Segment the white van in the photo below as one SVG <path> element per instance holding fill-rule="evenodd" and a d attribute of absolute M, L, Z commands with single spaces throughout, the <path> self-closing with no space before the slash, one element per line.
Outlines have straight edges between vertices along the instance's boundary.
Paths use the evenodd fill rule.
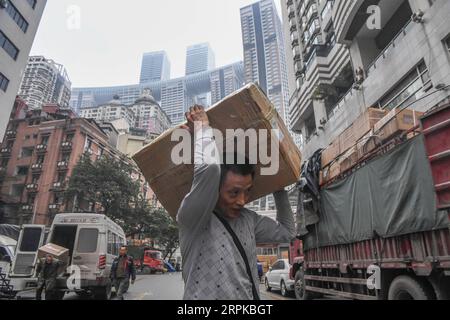
<path fill-rule="evenodd" d="M 0 291 L 7 292 L 9 287 L 8 284 L 11 285 L 11 282 L 5 282 L 9 280 L 8 276 L 12 260 L 14 257 L 15 248 L 17 243 L 14 239 L 1 235 L 0 236 Z"/>
<path fill-rule="evenodd" d="M 45 243 L 51 243 L 69 249 L 69 265 L 78 267 L 81 273 L 81 287 L 74 289 L 77 294 L 84 296 L 92 295 L 96 299 L 108 300 L 111 296 L 110 268 L 114 259 L 118 255 L 120 247 L 126 244 L 126 238 L 123 229 L 106 216 L 97 214 L 68 213 L 56 215 L 47 237 L 44 226 L 28 225 L 23 227 L 18 243 L 16 255 L 11 272 L 10 277 L 32 278 L 36 282 L 34 271 L 37 261 L 37 250 Z M 69 291 L 67 285 L 68 273 L 64 277 L 58 278 L 56 299 L 62 299 L 65 293 Z M 17 288 L 22 290 L 31 286 L 26 284 L 23 288 Z"/>

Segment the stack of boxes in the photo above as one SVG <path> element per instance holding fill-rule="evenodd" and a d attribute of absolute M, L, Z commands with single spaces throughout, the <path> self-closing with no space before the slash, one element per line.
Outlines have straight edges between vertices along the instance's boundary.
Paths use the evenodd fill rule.
<path fill-rule="evenodd" d="M 406 131 L 410 130 L 418 124 L 419 120 L 423 113 L 408 109 L 401 110 L 395 109 L 388 111 L 374 108 L 370 108 L 364 113 L 357 120 L 332 142 L 328 148 L 323 151 L 322 156 L 322 165 L 321 184 L 327 183 L 354 166 L 365 156 L 374 150 L 384 142 Z"/>

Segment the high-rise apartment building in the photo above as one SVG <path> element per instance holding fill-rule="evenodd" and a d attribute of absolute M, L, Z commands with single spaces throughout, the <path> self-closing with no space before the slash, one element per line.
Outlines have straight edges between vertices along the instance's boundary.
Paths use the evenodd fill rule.
<path fill-rule="evenodd" d="M 9 115 L 13 107 L 16 96 L 19 90 L 23 71 L 27 63 L 28 58 L 43 12 L 46 4 L 46 0 L 5 0 L 0 2 L 0 105 L 0 140 L 3 136 L 8 122 Z"/>
<path fill-rule="evenodd" d="M 144 53 L 142 60 L 141 72 L 140 79 L 140 83 L 143 84 L 145 83 L 166 80 L 170 79 L 170 70 L 171 66 L 166 51 L 159 51 L 157 52 Z"/>
<path fill-rule="evenodd" d="M 34 109 L 41 108 L 43 104 L 54 103 L 64 107 L 68 107 L 70 102 L 71 92 L 71 83 L 65 69 L 62 65 L 55 62 L 42 56 L 33 56 L 29 58 L 20 86 L 19 95 L 22 99 L 24 99 L 29 107 Z"/>
<path fill-rule="evenodd" d="M 424 111 L 449 99 L 449 90 L 444 90 L 450 83 L 450 21 L 447 17 L 450 10 L 450 2 L 445 0 L 423 1 L 419 0 L 367 1 L 321 0 L 287 0 L 282 3 L 286 41 L 291 46 L 291 50 L 287 50 L 291 91 L 291 127 L 302 135 L 302 154 L 306 159 L 318 149 L 326 147 L 351 124 L 362 113 L 369 107 L 377 107 L 390 110 L 396 107 L 408 107 L 420 111 Z"/>
<path fill-rule="evenodd" d="M 198 44 L 191 46 L 187 47 L 186 62 L 186 75 L 190 75 L 193 74 L 207 71 L 211 70 L 215 68 L 215 56 L 213 51 L 208 42 L 202 44 Z"/>
<path fill-rule="evenodd" d="M 211 79 L 211 104 L 215 104 L 221 100 L 225 97 L 231 94 L 244 85 L 245 81 L 241 70 L 233 65 L 231 65 L 211 72 L 210 81 Z"/>
<path fill-rule="evenodd" d="M 244 71 L 246 83 L 253 82 L 257 83 L 267 95 L 276 108 L 281 117 L 288 123 L 289 99 L 289 91 L 288 78 L 285 53 L 285 47 L 282 24 L 277 12 L 275 4 L 273 0 L 263 0 L 240 9 L 244 54 Z"/>

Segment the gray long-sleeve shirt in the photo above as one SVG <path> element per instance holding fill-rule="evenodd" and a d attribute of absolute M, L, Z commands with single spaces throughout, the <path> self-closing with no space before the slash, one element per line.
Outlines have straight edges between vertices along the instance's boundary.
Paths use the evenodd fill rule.
<path fill-rule="evenodd" d="M 200 134 L 196 134 L 195 149 L 195 161 L 194 178 L 191 190 L 182 203 L 177 216 L 180 232 L 180 240 L 183 263 L 183 277 L 185 284 L 184 300 L 253 300 L 252 286 L 247 274 L 244 261 L 235 245 L 231 236 L 222 224 L 213 213 L 219 197 L 219 192 L 221 171 L 217 153 L 211 157 L 211 149 L 216 150 L 211 128 L 203 128 Z M 263 217 L 247 209 L 242 210 L 240 218 L 233 220 L 227 219 L 243 246 L 247 255 L 255 284 L 258 284 L 256 243 L 283 243 L 290 242 L 295 236 L 295 229 L 293 215 L 286 192 L 279 192 L 274 194 L 277 208 L 277 222 L 267 217 Z"/>

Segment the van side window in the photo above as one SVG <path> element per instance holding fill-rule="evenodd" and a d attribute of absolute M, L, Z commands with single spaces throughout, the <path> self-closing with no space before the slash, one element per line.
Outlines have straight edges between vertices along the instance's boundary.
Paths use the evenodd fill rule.
<path fill-rule="evenodd" d="M 98 229 L 92 229 L 82 228 L 79 233 L 78 248 L 78 252 L 83 253 L 92 253 L 96 252 L 97 249 L 98 237 L 99 232 Z"/>
<path fill-rule="evenodd" d="M 113 246 L 114 248 L 113 239 L 113 233 L 112 235 L 111 231 L 108 231 L 107 249 L 107 253 L 109 254 L 113 254 Z"/>

